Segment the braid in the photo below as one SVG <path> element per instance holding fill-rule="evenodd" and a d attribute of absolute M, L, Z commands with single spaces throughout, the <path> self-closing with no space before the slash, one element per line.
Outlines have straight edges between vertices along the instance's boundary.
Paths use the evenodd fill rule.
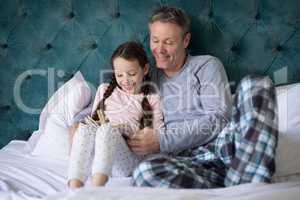
<path fill-rule="evenodd" d="M 143 115 L 140 121 L 140 128 L 142 129 L 145 127 L 153 128 L 153 111 L 151 106 L 149 102 L 147 97 L 146 96 L 152 92 L 151 87 L 148 83 L 148 82 L 150 79 L 150 78 L 147 74 L 145 77 L 144 83 L 141 89 L 142 93 L 143 91 L 144 96 L 142 101 L 141 104 L 143 112 Z"/>
<path fill-rule="evenodd" d="M 115 76 L 113 73 L 111 81 L 108 87 L 105 91 L 103 95 L 103 97 L 98 104 L 96 109 L 92 114 L 92 119 L 94 119 L 96 121 L 100 120 L 99 119 L 97 112 L 97 110 L 100 110 L 105 111 L 105 101 L 112 93 L 117 86 L 117 82 L 116 81 Z"/>

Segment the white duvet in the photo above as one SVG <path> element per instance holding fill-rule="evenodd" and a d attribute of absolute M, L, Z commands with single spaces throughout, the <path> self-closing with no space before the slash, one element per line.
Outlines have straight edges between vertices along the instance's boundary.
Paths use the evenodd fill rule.
<path fill-rule="evenodd" d="M 204 190 L 185 190 L 163 189 L 139 188 L 128 187 L 130 183 L 130 179 L 112 179 L 107 185 L 112 187 L 98 188 L 88 187 L 73 191 L 68 191 L 66 187 L 66 175 L 68 160 L 55 160 L 47 158 L 34 156 L 28 154 L 25 147 L 27 142 L 21 141 L 13 141 L 0 151 L 0 200 L 12 200 L 37 199 L 46 198 L 49 200 L 55 200 L 72 199 L 76 200 L 111 199 L 134 199 L 143 200 L 166 199 L 177 200 L 182 199 L 199 200 L 206 199 L 243 199 L 241 200 L 251 199 L 257 200 L 264 199 L 264 200 L 295 199 L 300 200 L 300 182 L 292 182 L 272 184 L 246 184 L 228 188 Z"/>
<path fill-rule="evenodd" d="M 0 151 L 0 199 L 18 199 L 17 196 L 21 199 L 27 199 L 35 197 L 38 198 L 43 197 L 49 194 L 53 194 L 63 190 L 65 187 L 65 171 L 67 163 L 66 161 L 60 160 L 61 161 L 50 160 L 46 158 L 36 157 L 26 153 L 24 141 L 13 141 L 5 147 Z"/>
<path fill-rule="evenodd" d="M 0 200 L 7 200 L 40 199 L 52 194 L 55 194 L 67 190 L 66 183 L 66 177 L 68 164 L 68 160 L 66 159 L 57 160 L 39 156 L 34 156 L 28 153 L 26 149 L 26 141 L 19 141 L 15 140 L 10 142 L 7 146 L 0 150 Z M 108 182 L 108 186 L 118 187 L 123 186 L 130 186 L 130 178 L 119 178 L 117 179 L 113 179 Z"/>

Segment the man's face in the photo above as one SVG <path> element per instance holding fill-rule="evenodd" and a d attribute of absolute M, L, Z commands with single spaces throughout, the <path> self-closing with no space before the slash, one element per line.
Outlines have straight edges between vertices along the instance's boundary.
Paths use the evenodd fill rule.
<path fill-rule="evenodd" d="M 189 43 L 190 39 L 190 33 L 183 35 L 183 30 L 177 25 L 173 23 L 166 23 L 158 21 L 149 25 L 150 33 L 150 47 L 153 55 L 156 61 L 156 66 L 164 71 L 167 75 L 172 77 L 174 75 L 180 70 L 184 63 L 186 53 L 185 49 L 186 49 Z"/>

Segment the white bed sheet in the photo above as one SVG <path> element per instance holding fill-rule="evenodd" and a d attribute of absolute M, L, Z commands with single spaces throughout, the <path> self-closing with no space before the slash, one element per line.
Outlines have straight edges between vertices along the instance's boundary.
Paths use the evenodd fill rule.
<path fill-rule="evenodd" d="M 0 200 L 22 200 L 27 199 L 34 200 L 44 198 L 51 200 L 55 200 L 72 199 L 76 200 L 89 199 L 135 199 L 142 200 L 165 199 L 172 199 L 176 200 L 183 199 L 188 199 L 192 200 L 197 199 L 240 199 L 244 200 L 253 199 L 258 200 L 262 199 L 266 200 L 270 199 L 295 199 L 299 200 L 300 194 L 300 182 L 292 182 L 272 184 L 246 184 L 228 188 L 204 190 L 184 190 L 162 189 L 138 188 L 128 187 L 130 184 L 130 178 L 111 179 L 106 188 L 98 188 L 86 187 L 78 190 L 68 191 L 66 185 L 66 179 L 68 160 L 56 160 L 29 155 L 26 149 L 26 142 L 22 141 L 12 141 L 7 146 L 0 150 Z"/>
<path fill-rule="evenodd" d="M 288 183 L 267 184 L 259 183 L 245 184 L 228 188 L 216 189 L 183 189 L 177 190 L 173 189 L 145 188 L 96 188 L 84 188 L 77 190 L 54 195 L 46 198 L 48 200 L 81 200 L 85 199 L 92 200 L 99 200 L 103 199 L 108 200 L 175 200 L 244 200 L 299 200 L 300 194 L 300 182 L 286 182 Z"/>
<path fill-rule="evenodd" d="M 35 199 L 39 199 L 49 195 L 64 191 L 67 189 L 66 184 L 66 178 L 68 163 L 67 159 L 56 160 L 38 156 L 34 156 L 28 153 L 26 149 L 26 141 L 18 141 L 16 140 L 11 142 L 2 149 L 0 151 L 0 200 L 4 200 Z M 114 178 L 109 181 L 107 185 L 108 187 L 115 186 L 113 187 L 130 186 L 130 178 Z"/>

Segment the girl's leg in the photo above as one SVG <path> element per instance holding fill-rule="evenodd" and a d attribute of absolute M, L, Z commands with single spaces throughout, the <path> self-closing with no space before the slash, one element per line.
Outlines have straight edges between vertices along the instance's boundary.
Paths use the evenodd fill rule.
<path fill-rule="evenodd" d="M 119 134 L 116 129 L 112 127 L 109 123 L 101 125 L 96 131 L 95 148 L 95 155 L 92 167 L 92 181 L 94 186 L 103 186 L 108 180 L 108 176 L 111 174 L 113 162 L 114 160 L 116 140 L 116 136 L 119 135 Z"/>
<path fill-rule="evenodd" d="M 140 156 L 133 153 L 128 146 L 125 139 L 120 135 L 118 136 L 116 143 L 116 150 L 114 162 L 112 170 L 112 176 L 117 177 L 126 177 L 131 176 L 134 170 L 138 165 L 145 157 L 146 156 Z"/>
<path fill-rule="evenodd" d="M 95 136 L 95 132 L 87 125 L 80 123 L 80 124 L 75 134 L 71 151 L 68 174 L 68 184 L 70 188 L 77 188 L 83 186 L 86 178 L 86 174 L 88 170 L 88 165 L 91 158 L 92 153 L 94 146 Z"/>
<path fill-rule="evenodd" d="M 107 181 L 109 175 L 118 176 L 130 176 L 135 168 L 141 160 L 141 158 L 132 153 L 123 137 L 119 132 L 117 128 L 113 128 L 109 125 L 105 126 L 107 127 L 102 127 L 102 129 L 98 129 L 96 136 L 96 140 L 95 159 L 93 165 L 93 174 L 94 180 L 93 178 L 94 185 L 104 185 Z"/>

